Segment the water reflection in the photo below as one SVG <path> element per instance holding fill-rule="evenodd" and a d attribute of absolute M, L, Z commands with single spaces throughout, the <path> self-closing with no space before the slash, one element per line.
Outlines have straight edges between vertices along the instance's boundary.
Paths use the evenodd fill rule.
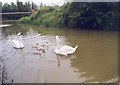
<path fill-rule="evenodd" d="M 118 55 L 117 48 L 118 50 L 117 37 L 117 33 L 115 32 L 103 32 L 78 30 L 74 30 L 70 29 L 69 30 L 65 29 L 49 28 L 43 28 L 36 26 L 28 26 L 16 24 L 14 24 L 10 27 L 4 28 L 2 37 L 3 37 L 2 55 L 5 60 L 4 64 L 6 68 L 7 75 L 7 79 L 4 81 L 7 83 L 13 82 L 16 83 L 72 83 L 93 82 L 106 82 L 111 80 L 112 79 L 117 78 L 118 73 L 117 70 L 117 61 Z M 56 35 L 60 36 L 60 43 L 61 45 L 65 45 L 67 44 L 71 46 L 79 45 L 79 47 L 73 55 L 68 55 L 67 57 L 55 54 L 54 51 L 56 47 L 56 41 L 55 37 Z M 19 36 L 22 38 L 25 48 L 21 50 L 22 49 L 14 49 L 12 46 L 11 38 L 12 40 L 13 39 L 19 31 L 23 35 Z M 35 54 L 34 52 L 38 51 L 34 48 L 31 47 L 36 44 L 37 41 L 39 44 L 39 48 L 43 48 L 42 46 L 44 45 L 45 52 L 41 53 L 41 55 Z"/>

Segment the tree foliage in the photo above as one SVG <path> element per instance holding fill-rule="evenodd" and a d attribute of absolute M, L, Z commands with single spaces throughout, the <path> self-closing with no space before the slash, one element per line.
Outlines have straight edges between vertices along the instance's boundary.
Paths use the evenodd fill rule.
<path fill-rule="evenodd" d="M 118 16 L 120 15 L 118 11 L 118 7 L 119 7 L 117 2 L 111 2 L 113 3 L 107 2 L 73 2 L 69 5 L 71 6 L 68 5 L 67 7 L 68 7 L 67 13 L 65 12 L 63 12 L 62 20 L 64 20 L 60 22 L 64 25 L 62 26 L 64 26 L 76 28 L 85 28 L 92 29 L 90 28 L 95 29 L 105 29 L 105 30 L 109 29 L 113 30 L 118 29 Z"/>
<path fill-rule="evenodd" d="M 32 7 L 35 9 L 37 9 L 37 5 L 34 3 L 30 3 L 29 1 L 24 3 L 23 2 L 19 2 L 19 0 L 16 4 L 12 2 L 9 4 L 8 3 L 2 4 L 2 2 L 0 2 L 0 8 L 2 8 L 2 11 L 0 12 L 4 13 L 17 12 L 31 12 Z M 4 20 L 8 20 L 19 19 L 22 17 L 28 16 L 30 14 L 20 14 L 14 15 L 8 14 L 6 15 L 2 15 L 2 19 Z"/>
<path fill-rule="evenodd" d="M 2 4 L 2 2 L 0 2 L 1 4 L 0 5 L 2 9 L 2 11 L 3 13 L 8 12 L 30 12 L 33 6 L 34 9 L 37 9 L 37 5 L 34 3 L 30 3 L 29 1 L 24 3 L 22 2 L 17 2 L 16 4 L 12 2 L 9 4 L 8 3 Z"/>

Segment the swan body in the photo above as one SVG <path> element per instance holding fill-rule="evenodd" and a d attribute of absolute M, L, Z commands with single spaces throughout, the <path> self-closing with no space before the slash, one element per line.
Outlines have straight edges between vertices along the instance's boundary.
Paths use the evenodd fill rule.
<path fill-rule="evenodd" d="M 67 56 L 69 54 L 73 54 L 76 50 L 78 48 L 78 44 L 77 46 L 74 47 L 76 48 L 74 48 L 70 46 L 64 45 L 66 46 L 59 47 L 55 49 L 55 53 L 58 54 Z"/>
<path fill-rule="evenodd" d="M 69 54 L 73 54 L 76 50 L 78 47 L 78 46 L 77 44 L 74 48 L 70 46 L 66 45 L 59 47 L 58 45 L 56 49 L 55 48 L 55 53 L 58 54 L 67 56 Z M 59 42 L 59 37 L 57 36 L 56 37 L 57 43 L 59 46 L 58 40 Z"/>
<path fill-rule="evenodd" d="M 24 47 L 24 46 L 22 42 L 18 40 L 12 40 L 13 44 L 14 42 L 13 47 L 19 49 L 25 48 Z"/>
<path fill-rule="evenodd" d="M 21 49 L 25 47 L 24 46 L 22 42 L 20 41 L 19 37 L 16 37 L 18 38 L 13 40 L 12 39 L 13 45 L 13 47 L 17 49 Z M 18 33 L 18 36 L 21 34 L 19 33 Z"/>

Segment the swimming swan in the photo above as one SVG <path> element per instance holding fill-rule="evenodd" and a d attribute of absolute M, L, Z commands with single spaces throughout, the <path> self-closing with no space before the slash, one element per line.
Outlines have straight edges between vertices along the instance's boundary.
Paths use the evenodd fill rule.
<path fill-rule="evenodd" d="M 12 40 L 13 44 L 14 42 L 13 47 L 19 49 L 25 48 L 24 47 L 24 46 L 22 42 L 20 40 L 18 36 L 17 39 Z M 16 34 L 19 36 L 20 34 L 21 33 Z"/>
<path fill-rule="evenodd" d="M 74 48 L 70 46 L 66 45 L 63 46 L 59 47 L 58 46 L 55 50 L 55 53 L 58 54 L 67 56 L 69 54 L 73 54 L 76 50 L 78 47 L 78 46 L 77 44 Z M 59 42 L 59 37 L 57 36 L 56 35 L 56 40 L 58 45 L 59 45 L 58 40 Z"/>

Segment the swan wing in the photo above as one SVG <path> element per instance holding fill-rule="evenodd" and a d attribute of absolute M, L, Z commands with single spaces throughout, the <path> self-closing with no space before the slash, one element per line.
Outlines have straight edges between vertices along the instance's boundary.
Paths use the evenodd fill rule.
<path fill-rule="evenodd" d="M 75 52 L 75 49 L 72 47 L 65 45 L 67 46 L 63 46 L 61 47 L 56 49 L 55 51 L 57 54 L 68 55 L 66 54 L 71 54 Z"/>
<path fill-rule="evenodd" d="M 66 52 L 70 52 L 74 50 L 74 48 L 66 45 L 67 46 L 63 46 L 59 49 L 62 51 Z"/>
<path fill-rule="evenodd" d="M 67 52 L 66 54 L 65 52 L 58 49 L 55 49 L 55 53 L 58 54 L 67 56 Z"/>

